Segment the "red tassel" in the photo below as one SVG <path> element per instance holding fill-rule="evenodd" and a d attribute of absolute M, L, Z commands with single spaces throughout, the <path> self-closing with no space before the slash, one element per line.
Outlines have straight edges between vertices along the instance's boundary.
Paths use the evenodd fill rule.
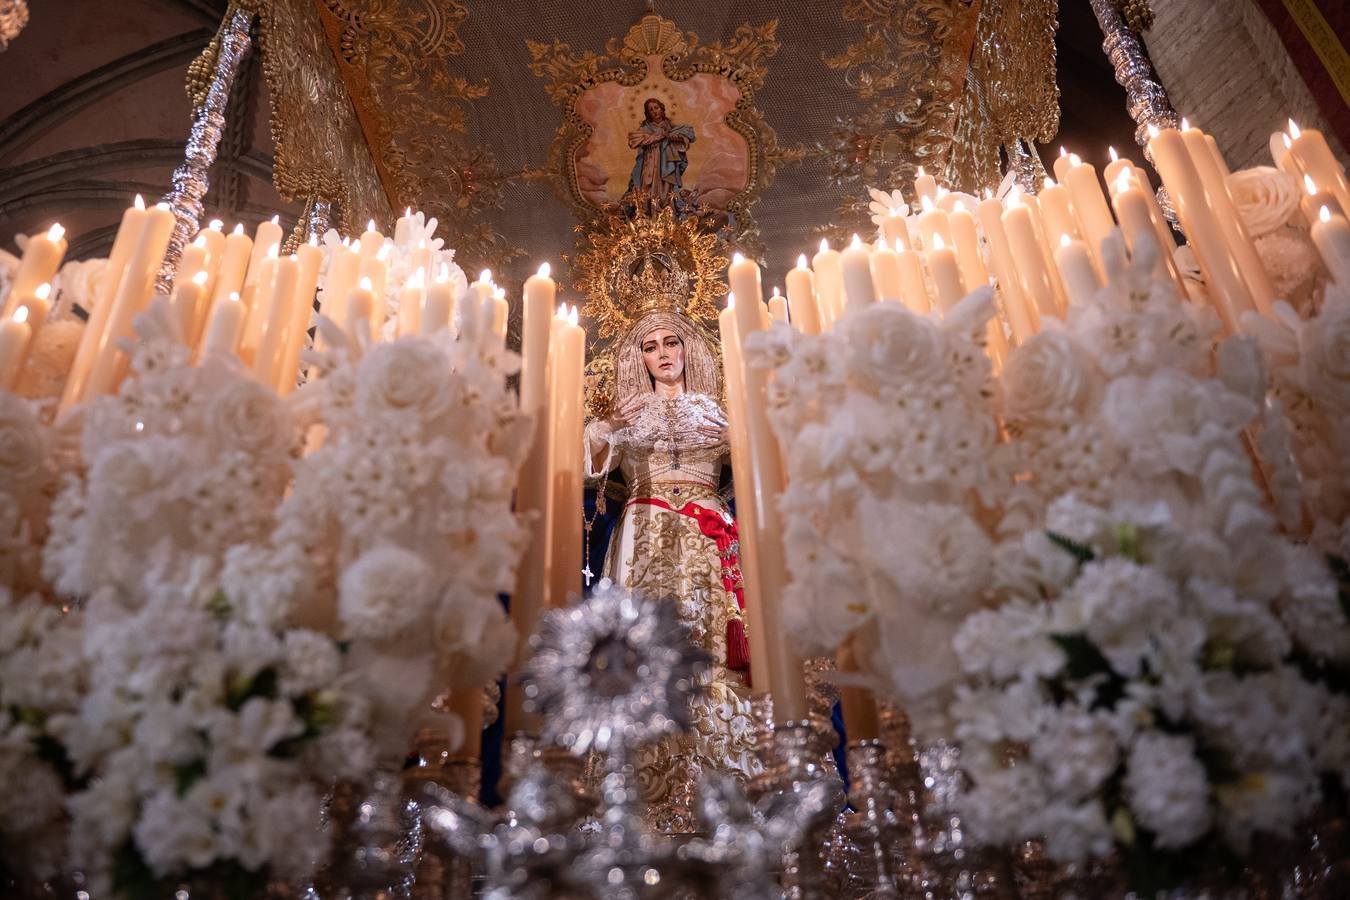
<path fill-rule="evenodd" d="M 732 670 L 748 672 L 750 667 L 750 658 L 748 642 L 743 620 L 732 618 L 727 625 L 727 667 Z"/>

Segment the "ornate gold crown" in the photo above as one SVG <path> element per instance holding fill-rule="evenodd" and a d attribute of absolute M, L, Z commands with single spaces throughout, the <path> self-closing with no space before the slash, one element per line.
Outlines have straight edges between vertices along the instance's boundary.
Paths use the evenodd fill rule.
<path fill-rule="evenodd" d="M 677 311 L 700 323 L 715 320 L 727 289 L 722 277 L 728 262 L 722 241 L 693 217 L 677 221 L 670 206 L 648 215 L 628 215 L 617 205 L 607 209 L 585 226 L 579 226 L 584 246 L 571 263 L 574 288 L 585 295 L 583 314 L 596 323 L 601 341 L 623 334 L 642 316 L 655 311 Z"/>

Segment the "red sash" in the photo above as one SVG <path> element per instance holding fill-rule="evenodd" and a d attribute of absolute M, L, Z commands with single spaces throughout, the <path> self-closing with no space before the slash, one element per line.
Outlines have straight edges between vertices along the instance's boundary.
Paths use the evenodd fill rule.
<path fill-rule="evenodd" d="M 696 521 L 701 533 L 715 542 L 721 563 L 721 573 L 725 589 L 736 597 L 738 610 L 744 611 L 744 597 L 742 585 L 742 575 L 739 565 L 739 534 L 735 520 L 721 512 L 703 507 L 691 500 L 678 509 L 659 497 L 636 497 L 628 501 L 628 507 L 637 504 L 649 505 L 692 518 Z M 727 668 L 738 671 L 749 671 L 749 651 L 743 618 L 734 616 L 727 624 Z"/>

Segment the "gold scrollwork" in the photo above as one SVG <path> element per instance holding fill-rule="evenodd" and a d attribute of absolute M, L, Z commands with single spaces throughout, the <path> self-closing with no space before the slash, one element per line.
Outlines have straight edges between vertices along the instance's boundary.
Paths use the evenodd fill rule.
<path fill-rule="evenodd" d="M 310 0 L 241 0 L 236 5 L 256 14 L 263 70 L 270 98 L 271 129 L 275 147 L 273 181 L 280 195 L 288 201 L 328 200 L 336 211 L 333 225 L 348 231 L 372 218 L 383 221 L 389 217 L 390 207 L 373 160 L 321 28 L 317 13 Z M 191 78 L 200 67 L 190 68 L 189 95 L 199 89 Z M 203 55 L 203 59 L 213 52 L 214 43 Z"/>

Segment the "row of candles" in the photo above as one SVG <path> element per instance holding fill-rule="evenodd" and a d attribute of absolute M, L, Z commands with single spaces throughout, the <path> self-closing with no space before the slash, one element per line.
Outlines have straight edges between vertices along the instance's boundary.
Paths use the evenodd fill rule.
<path fill-rule="evenodd" d="M 791 652 L 778 604 L 787 577 L 776 498 L 784 486 L 782 455 L 765 416 L 766 373 L 746 367 L 741 347 L 749 334 L 779 320 L 810 334 L 831 328 L 846 309 L 881 301 L 900 301 L 917 313 L 943 315 L 975 287 L 997 282 L 1012 337 L 995 321 L 988 331 L 988 350 L 996 366 L 1049 317 L 1063 318 L 1070 307 L 1098 290 L 1107 277 L 1101 242 L 1118 226 L 1132 254 L 1147 242 L 1156 253 L 1158 274 L 1188 289 L 1172 257 L 1170 231 L 1143 171 L 1112 153 L 1103 191 L 1095 167 L 1063 151 L 1041 192 L 980 200 L 973 209 L 924 173 L 915 181 L 918 215 L 887 217 L 873 246 L 857 238 L 840 252 L 824 243 L 808 264 L 804 255 L 786 276 L 786 294 L 764 300 L 759 266 L 738 255 L 727 273 L 734 299 L 719 319 L 726 370 L 733 467 L 738 476 L 745 589 L 757 688 L 773 694 L 776 722 L 805 718 L 806 703 L 800 663 Z M 282 230 L 276 219 L 261 223 L 252 237 L 212 221 L 184 251 L 169 301 L 183 341 L 199 358 L 231 353 L 260 380 L 283 392 L 293 389 L 317 289 L 327 316 L 367 340 L 378 340 L 385 321 L 390 254 L 397 248 L 412 273 L 398 289 L 394 333 L 430 335 L 453 325 L 459 299 L 427 241 L 414 241 L 411 210 L 398 220 L 392 241 L 370 223 L 365 232 L 330 249 L 327 268 L 314 239 L 282 257 Z M 516 504 L 534 530 L 513 597 L 512 616 L 521 634 L 531 634 L 542 608 L 563 605 L 580 590 L 584 336 L 575 308 L 556 310 L 557 286 L 546 265 L 524 283 L 520 408 L 535 420 L 535 434 L 517 485 Z M 1153 132 L 1148 147 L 1202 268 L 1209 297 L 1230 330 L 1239 330 L 1244 312 L 1270 313 L 1275 292 L 1226 189 L 1228 169 L 1211 136 L 1191 127 Z M 148 306 L 174 219 L 167 205 L 146 208 L 140 199 L 125 212 L 62 398 L 62 410 L 116 389 L 127 368 L 121 341 L 132 336 L 133 318 Z M 1313 240 L 1335 280 L 1350 285 L 1350 186 L 1321 134 L 1291 125 L 1288 132 L 1271 137 L 1278 167 L 1304 184 Z M 0 387 L 12 387 L 28 342 L 47 317 L 51 284 L 67 246 L 59 225 L 29 241 L 0 317 Z M 471 286 L 459 318 L 463 331 L 504 339 L 508 304 L 486 271 Z M 505 710 L 508 731 L 533 730 L 514 685 Z M 453 702 L 471 724 L 482 712 L 475 696 Z"/>
<path fill-rule="evenodd" d="M 720 319 L 727 388 L 732 463 L 736 476 L 745 594 L 756 689 L 771 694 L 777 724 L 806 718 L 807 704 L 801 661 L 793 655 L 779 604 L 787 577 L 777 500 L 785 486 L 782 453 L 767 419 L 767 373 L 746 366 L 742 347 L 749 334 L 783 320 L 807 334 L 829 329 L 845 310 L 883 301 L 899 301 L 918 314 L 945 314 L 971 290 L 995 280 L 1012 335 L 1009 341 L 999 322 L 991 322 L 987 350 L 997 367 L 1012 347 L 1034 335 L 1047 317 L 1064 318 L 1072 306 L 1094 295 L 1109 278 L 1101 244 L 1118 227 L 1132 256 L 1146 244 L 1156 259 L 1155 277 L 1173 279 L 1183 298 L 1189 286 L 1175 264 L 1170 230 L 1144 172 L 1113 152 L 1103 174 L 1106 192 L 1094 166 L 1062 150 L 1051 178 L 1035 196 L 1013 191 L 1006 202 L 987 196 L 973 211 L 923 172 L 914 184 L 919 206 L 915 230 L 899 211 L 882 222 L 880 238 L 870 246 L 857 237 L 840 252 L 823 243 L 809 265 L 804 255 L 786 276 L 787 302 L 775 293 L 765 305 L 759 265 L 737 254 L 727 274 L 732 298 Z M 1231 333 L 1240 330 L 1244 313 L 1270 314 L 1277 297 L 1227 188 L 1228 168 L 1213 138 L 1185 123 L 1181 129 L 1153 130 L 1148 148 L 1202 268 L 1208 297 Z M 1350 207 L 1345 174 L 1319 132 L 1301 131 L 1291 122 L 1289 132 L 1271 139 L 1280 168 L 1297 179 L 1309 194 L 1302 205 L 1316 246 L 1334 281 L 1350 289 L 1350 229 L 1342 212 Z M 841 691 L 850 739 L 877 738 L 875 704 L 868 693 L 848 686 Z M 854 666 L 847 644 L 840 651 L 841 669 Z"/>

